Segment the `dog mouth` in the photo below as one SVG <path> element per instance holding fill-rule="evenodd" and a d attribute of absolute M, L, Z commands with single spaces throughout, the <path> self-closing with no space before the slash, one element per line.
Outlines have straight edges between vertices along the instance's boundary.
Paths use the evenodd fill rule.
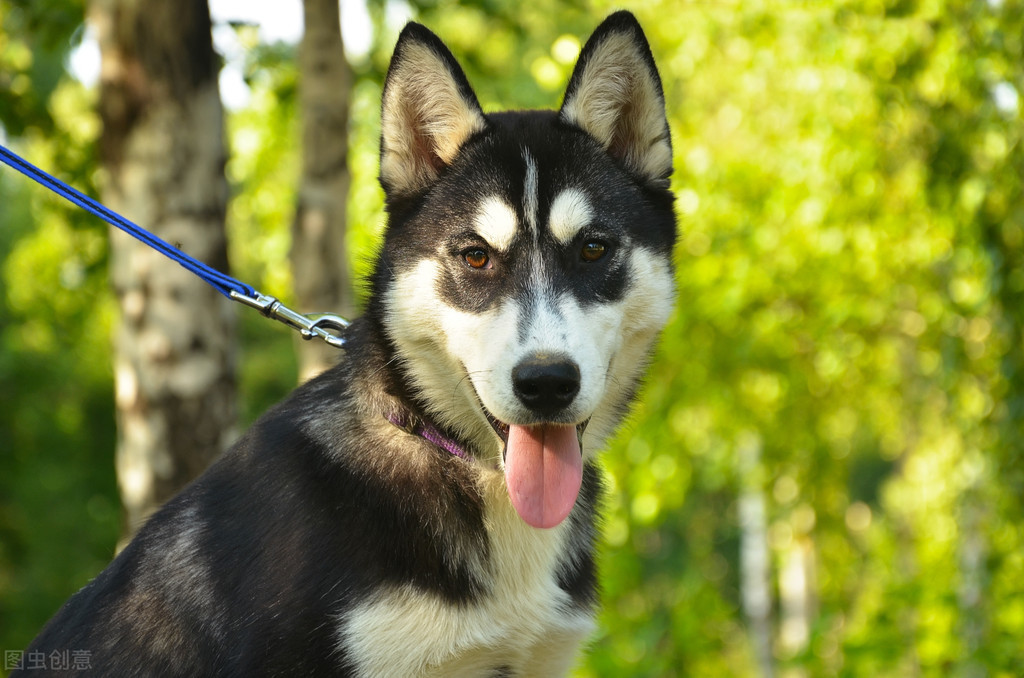
<path fill-rule="evenodd" d="M 504 443 L 502 456 L 506 483 L 512 505 L 522 520 L 533 527 L 544 529 L 553 528 L 565 520 L 576 503 L 582 484 L 582 436 L 590 419 L 576 425 L 550 422 L 525 425 L 507 424 L 497 419 L 483 408 L 487 418 L 495 432 Z"/>
<path fill-rule="evenodd" d="M 511 425 L 503 422 L 491 414 L 485 407 L 481 406 L 485 416 L 492 429 L 502 442 L 505 447 L 502 454 L 504 462 L 507 455 L 507 446 Z M 582 422 L 574 426 L 576 430 L 577 438 L 582 455 L 582 440 L 586 429 L 590 422 L 589 417 Z M 568 424 L 547 423 L 547 424 L 526 425 L 529 426 L 573 426 Z"/>

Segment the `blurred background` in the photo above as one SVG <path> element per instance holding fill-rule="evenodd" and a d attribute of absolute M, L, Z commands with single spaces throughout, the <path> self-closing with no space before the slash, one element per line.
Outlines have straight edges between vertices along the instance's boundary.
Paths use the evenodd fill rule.
<path fill-rule="evenodd" d="M 220 0 L 0 0 L 0 141 L 186 250 L 304 311 L 358 312 L 360 285 L 384 221 L 376 174 L 381 84 L 394 39 L 409 17 L 429 24 L 460 57 L 485 109 L 557 106 L 581 44 L 606 14 L 632 8 L 646 30 L 663 78 L 674 145 L 678 216 L 678 304 L 635 413 L 603 459 L 610 480 L 601 561 L 604 604 L 598 632 L 575 676 L 1024 676 L 1024 125 L 1024 6 L 1012 0 L 704 1 L 342 0 L 341 8 L 323 0 L 251 3 Z M 66 598 L 96 575 L 139 521 L 267 408 L 332 356 L 300 349 L 292 332 L 214 294 L 4 166 L 0 170 L 0 651 L 20 651 Z"/>

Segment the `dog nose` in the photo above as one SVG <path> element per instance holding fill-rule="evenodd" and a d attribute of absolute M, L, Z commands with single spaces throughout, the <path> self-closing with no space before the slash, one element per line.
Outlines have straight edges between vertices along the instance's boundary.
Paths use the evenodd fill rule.
<path fill-rule="evenodd" d="M 550 415 L 558 412 L 571 404 L 580 389 L 580 372 L 576 363 L 563 356 L 534 355 L 522 361 L 514 367 L 512 373 L 513 389 L 516 395 L 525 406 L 536 413 Z"/>

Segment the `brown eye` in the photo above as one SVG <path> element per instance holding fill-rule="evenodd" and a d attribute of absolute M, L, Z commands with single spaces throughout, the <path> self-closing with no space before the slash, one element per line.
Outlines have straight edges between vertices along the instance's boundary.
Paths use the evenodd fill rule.
<path fill-rule="evenodd" d="M 473 248 L 463 252 L 463 258 L 470 267 L 476 269 L 482 269 L 488 266 L 489 262 L 490 262 L 488 254 L 482 249 L 478 248 Z"/>
<path fill-rule="evenodd" d="M 607 251 L 606 245 L 600 242 L 594 241 L 585 243 L 581 250 L 581 258 L 586 262 L 595 262 L 604 257 Z"/>

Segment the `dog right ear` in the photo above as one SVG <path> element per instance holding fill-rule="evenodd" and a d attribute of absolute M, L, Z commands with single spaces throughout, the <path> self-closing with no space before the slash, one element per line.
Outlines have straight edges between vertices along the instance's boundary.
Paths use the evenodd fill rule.
<path fill-rule="evenodd" d="M 486 125 L 482 110 L 463 71 L 449 50 L 436 35 L 420 24 L 410 22 L 399 36 L 385 82 L 382 103 L 382 124 L 380 170 L 380 181 L 389 198 L 405 196 L 421 190 L 437 179 L 442 169 L 451 163 L 464 143 L 474 134 L 484 130 Z"/>

